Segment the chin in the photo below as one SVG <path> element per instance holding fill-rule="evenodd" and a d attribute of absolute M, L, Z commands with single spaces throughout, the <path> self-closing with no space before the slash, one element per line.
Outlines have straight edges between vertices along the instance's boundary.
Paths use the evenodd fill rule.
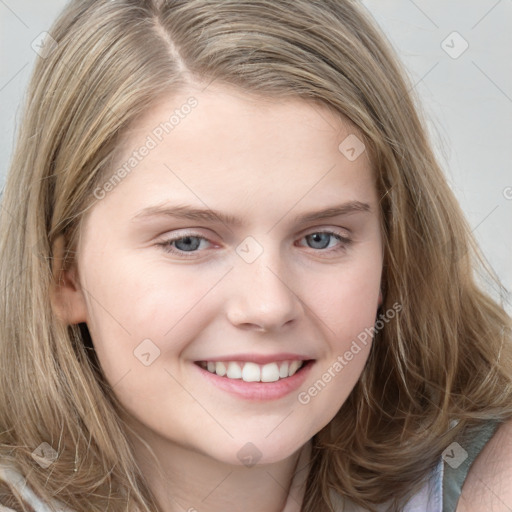
<path fill-rule="evenodd" d="M 294 455 L 297 451 L 301 449 L 308 440 L 298 439 L 295 441 L 286 435 L 286 442 L 282 439 L 276 436 L 276 439 L 271 440 L 263 438 L 259 440 L 249 441 L 250 437 L 246 436 L 247 441 L 233 441 L 230 448 L 221 454 L 217 454 L 216 459 L 231 465 L 251 467 L 255 465 L 268 465 L 278 463 Z"/>

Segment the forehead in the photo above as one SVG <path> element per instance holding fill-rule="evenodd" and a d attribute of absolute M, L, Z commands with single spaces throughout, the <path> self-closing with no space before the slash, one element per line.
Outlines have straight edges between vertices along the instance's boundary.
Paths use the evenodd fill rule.
<path fill-rule="evenodd" d="M 160 99 L 125 133 L 117 152 L 114 163 L 104 179 L 116 178 L 116 174 L 123 174 L 123 179 L 113 179 L 116 189 L 109 193 L 109 199 L 115 197 L 133 209 L 173 200 L 221 209 L 227 201 L 238 209 L 258 204 L 266 207 L 272 204 L 290 208 L 296 204 L 308 208 L 327 201 L 339 203 L 339 199 L 369 201 L 373 188 L 371 164 L 360 134 L 353 126 L 327 106 L 297 98 L 282 99 L 256 96 L 228 87 L 212 85 L 203 91 L 192 87 Z"/>
<path fill-rule="evenodd" d="M 117 149 L 116 160 L 117 165 L 127 160 L 133 151 L 145 144 L 157 146 L 150 151 L 152 155 L 159 154 L 168 149 L 180 150 L 178 146 L 186 144 L 187 148 L 193 147 L 195 151 L 189 154 L 190 159 L 201 155 L 207 151 L 231 157 L 244 150 L 261 153 L 271 159 L 287 153 L 297 157 L 311 153 L 311 148 L 322 149 L 324 154 L 339 151 L 339 144 L 348 136 L 357 137 L 360 146 L 363 138 L 356 127 L 344 115 L 318 100 L 307 100 L 297 97 L 270 97 L 246 92 L 228 85 L 221 85 L 214 83 L 203 89 L 198 86 L 190 86 L 157 99 L 151 108 L 136 120 L 123 135 Z"/>

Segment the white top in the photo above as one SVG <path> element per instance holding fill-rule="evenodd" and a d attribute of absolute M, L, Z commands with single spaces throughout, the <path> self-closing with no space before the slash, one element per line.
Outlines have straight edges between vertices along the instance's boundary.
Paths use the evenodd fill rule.
<path fill-rule="evenodd" d="M 29 505 L 37 512 L 53 512 L 50 508 L 41 501 L 28 486 L 24 477 L 20 473 L 10 466 L 0 463 L 0 479 L 11 483 L 20 494 L 25 501 Z M 74 512 L 74 511 L 66 507 L 56 500 L 54 504 L 58 512 Z M 0 505 L 0 512 L 15 512 L 13 509 Z"/>

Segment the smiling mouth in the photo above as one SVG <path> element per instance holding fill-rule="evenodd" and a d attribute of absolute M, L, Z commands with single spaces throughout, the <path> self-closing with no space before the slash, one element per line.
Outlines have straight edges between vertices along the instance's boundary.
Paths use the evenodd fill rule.
<path fill-rule="evenodd" d="M 195 363 L 202 368 L 220 377 L 236 380 L 242 380 L 246 382 L 274 382 L 291 377 L 298 372 L 312 360 L 284 360 L 286 361 L 273 362 L 263 365 L 252 362 L 234 361 L 217 362 L 207 361 L 199 361 Z"/>

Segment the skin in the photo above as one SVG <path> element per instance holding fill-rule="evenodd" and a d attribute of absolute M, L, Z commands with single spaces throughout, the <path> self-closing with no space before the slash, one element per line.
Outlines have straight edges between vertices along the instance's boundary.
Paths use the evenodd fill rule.
<path fill-rule="evenodd" d="M 503 512 L 512 512 L 512 420 L 508 420 L 501 425 L 479 454 L 472 465 L 465 481 L 457 507 L 456 512 L 478 512 L 482 511 Z"/>
<path fill-rule="evenodd" d="M 212 85 L 205 90 L 193 87 L 159 101 L 126 135 L 115 165 L 120 167 L 170 113 L 194 96 L 199 104 L 118 185 L 92 207 L 84 225 L 76 264 L 64 273 L 52 302 L 56 313 L 67 323 L 87 322 L 104 373 L 125 409 L 138 461 L 163 510 L 171 512 L 185 510 L 266 512 L 299 511 L 300 490 L 289 492 L 300 454 L 309 447 L 309 439 L 332 420 L 359 378 L 368 357 L 370 342 L 307 404 L 299 403 L 297 395 L 319 380 L 364 329 L 373 326 L 381 299 L 382 246 L 376 189 L 366 151 L 352 162 L 337 147 L 353 130 L 326 108 L 299 99 L 271 100 L 254 97 L 223 85 Z M 275 354 L 281 352 L 301 353 L 316 361 L 301 388 L 277 400 L 258 402 L 236 398 L 199 377 L 193 362 L 235 353 Z M 164 216 L 132 221 L 141 209 L 164 202 L 216 209 L 243 219 L 238 227 L 210 221 L 179 220 Z M 294 219 L 297 215 L 350 201 L 368 203 L 368 210 L 298 224 Z M 187 236 L 187 232 L 206 238 L 191 256 L 167 253 L 161 244 L 167 239 Z M 147 338 L 160 349 L 160 355 L 147 367 L 134 356 L 134 350 Z M 250 264 L 235 251 L 249 235 L 257 241 L 263 252 Z M 258 465 L 246 467 L 236 454 L 249 442 L 261 453 Z M 351 239 L 348 245 L 331 236 L 316 242 L 306 235 L 331 230 Z M 159 474 L 141 439 L 153 449 L 163 472 Z"/>

